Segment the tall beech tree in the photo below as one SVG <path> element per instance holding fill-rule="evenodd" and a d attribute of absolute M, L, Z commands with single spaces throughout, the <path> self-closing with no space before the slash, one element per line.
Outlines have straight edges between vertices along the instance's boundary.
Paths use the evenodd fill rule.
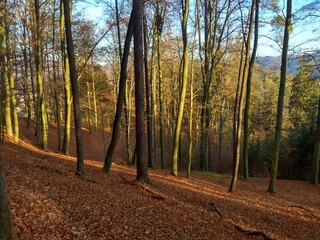
<path fill-rule="evenodd" d="M 65 28 L 66 32 L 67 50 L 69 58 L 69 62 L 72 93 L 73 97 L 74 118 L 75 124 L 76 143 L 77 153 L 77 173 L 81 175 L 85 175 L 84 162 L 84 155 L 82 142 L 81 121 L 81 117 L 79 97 L 78 86 L 78 77 L 77 72 L 75 55 L 73 41 L 71 25 L 71 17 L 70 4 L 69 0 L 63 0 L 64 11 L 65 15 Z"/>
<path fill-rule="evenodd" d="M 143 51 L 143 18 L 144 0 L 133 0 L 133 9 L 132 13 L 133 23 L 134 47 L 134 61 L 135 83 L 135 96 L 136 118 L 136 142 L 137 164 L 137 181 L 145 183 L 149 183 L 149 179 L 147 169 L 147 160 L 145 134 L 145 94 L 144 73 L 143 64 L 144 66 Z"/>
<path fill-rule="evenodd" d="M 62 71 L 64 83 L 65 101 L 65 106 L 64 131 L 64 135 L 62 148 L 62 152 L 67 155 L 69 154 L 70 137 L 71 127 L 71 121 L 72 99 L 71 85 L 70 74 L 70 70 L 68 53 L 66 51 L 65 27 L 65 8 L 63 2 L 63 0 L 60 0 L 60 36 L 62 67 Z"/>
<path fill-rule="evenodd" d="M 40 11 L 40 5 L 39 0 L 34 0 L 35 14 L 35 21 L 36 26 L 35 35 L 35 45 L 34 56 L 36 69 L 37 89 L 37 105 L 36 110 L 37 128 L 36 133 L 39 137 L 41 132 L 42 136 L 42 143 L 43 149 L 47 150 L 48 138 L 48 122 L 47 115 L 46 110 L 47 112 L 46 106 L 44 88 L 44 81 L 43 74 L 44 76 L 42 58 L 43 57 L 42 50 L 42 29 Z"/>
<path fill-rule="evenodd" d="M 284 101 L 285 89 L 287 74 L 288 49 L 289 45 L 289 39 L 290 31 L 292 27 L 291 25 L 292 9 L 292 0 L 287 0 L 286 8 L 286 16 L 284 29 L 284 33 L 282 53 L 281 63 L 280 84 L 278 97 L 276 125 L 275 129 L 274 144 L 271 167 L 271 175 L 268 190 L 268 192 L 275 193 L 276 191 L 276 182 L 278 171 L 278 167 L 280 148 L 280 144 L 282 128 L 283 116 Z"/>
<path fill-rule="evenodd" d="M 246 98 L 245 100 L 244 121 L 243 146 L 243 170 L 244 176 L 247 180 L 249 177 L 249 160 L 248 156 L 249 138 L 249 117 L 251 94 L 251 86 L 253 70 L 254 65 L 258 46 L 258 38 L 259 16 L 259 1 L 261 0 L 254 0 L 251 5 L 255 5 L 255 9 L 254 32 L 254 42 L 248 70 L 247 81 Z"/>
<path fill-rule="evenodd" d="M 11 42 L 10 35 L 11 37 L 10 30 L 10 25 L 8 8 L 8 4 L 7 0 L 5 2 L 6 7 L 6 11 L 4 15 L 5 31 L 6 48 L 7 68 L 8 79 L 9 83 L 10 95 L 10 100 L 11 112 L 13 117 L 14 133 L 14 141 L 17 143 L 19 140 L 19 126 L 17 108 L 17 103 L 15 89 L 15 82 L 13 72 L 13 59 L 11 46 Z"/>
<path fill-rule="evenodd" d="M 189 10 L 189 1 L 187 0 L 181 0 L 182 15 L 183 17 L 181 25 L 183 41 L 183 62 L 182 85 L 180 94 L 180 98 L 178 114 L 177 118 L 175 131 L 174 138 L 174 142 L 172 158 L 172 167 L 171 174 L 175 176 L 178 176 L 178 156 L 180 144 L 180 134 L 182 126 L 183 115 L 184 111 L 185 99 L 187 87 L 188 77 L 188 60 L 189 62 L 188 53 L 188 44 L 187 29 L 187 25 Z"/>
<path fill-rule="evenodd" d="M 233 167 L 233 174 L 231 183 L 229 191 L 234 192 L 238 176 L 239 165 L 240 161 L 241 147 L 241 138 L 243 118 L 244 103 L 247 85 L 247 79 L 249 67 L 250 59 L 250 55 L 251 37 L 252 33 L 253 23 L 255 4 L 255 0 L 253 0 L 251 6 L 249 13 L 248 21 L 247 26 L 248 27 L 247 38 L 245 38 L 245 31 L 243 40 L 245 43 L 245 57 L 242 77 L 242 81 L 240 89 L 239 103 L 237 115 L 237 122 L 235 140 L 234 151 L 233 162 L 234 160 Z M 240 65 L 240 71 L 241 69 L 241 63 Z"/>

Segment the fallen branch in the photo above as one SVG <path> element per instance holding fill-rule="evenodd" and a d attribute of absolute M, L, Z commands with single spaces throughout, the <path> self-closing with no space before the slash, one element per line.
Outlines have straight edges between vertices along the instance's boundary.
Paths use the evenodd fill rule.
<path fill-rule="evenodd" d="M 308 209 L 303 207 L 304 206 L 294 205 L 289 205 L 289 207 L 295 208 L 299 208 L 304 210 L 308 212 L 312 212 Z"/>
<path fill-rule="evenodd" d="M 209 202 L 208 204 L 214 207 L 215 211 L 219 214 L 221 218 L 225 218 L 224 217 L 220 211 L 219 210 L 217 206 L 214 202 Z"/>
<path fill-rule="evenodd" d="M 249 235 L 256 236 L 261 236 L 266 240 L 272 240 L 272 238 L 268 236 L 268 235 L 263 232 L 259 231 L 253 231 L 247 230 L 237 225 L 233 224 L 236 229 Z"/>

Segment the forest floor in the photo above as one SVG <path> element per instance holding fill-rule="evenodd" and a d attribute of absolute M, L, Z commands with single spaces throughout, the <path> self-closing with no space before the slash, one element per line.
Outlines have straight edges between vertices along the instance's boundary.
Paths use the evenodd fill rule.
<path fill-rule="evenodd" d="M 135 168 L 120 164 L 123 152 L 120 144 L 115 157 L 117 163 L 113 164 L 111 173 L 107 175 L 102 170 L 104 154 L 102 136 L 82 131 L 86 155 L 86 178 L 77 177 L 74 172 L 76 165 L 74 140 L 71 141 L 71 156 L 65 156 L 56 151 L 57 138 L 54 129 L 50 130 L 49 151 L 42 151 L 37 145 L 33 130 L 26 130 L 25 122 L 21 121 L 21 140 L 18 145 L 14 144 L 7 138 L 5 144 L 0 144 L 0 160 L 4 173 L 14 224 L 20 239 L 93 239 L 212 239 L 320 239 L 320 187 L 301 181 L 278 180 L 277 185 L 278 194 L 267 193 L 268 179 L 251 179 L 247 181 L 239 181 L 235 193 L 228 193 L 230 181 L 227 177 L 193 172 L 191 179 L 186 178 L 185 172 L 181 172 L 178 178 L 170 176 L 169 171 L 149 169 L 149 175 L 153 185 L 145 186 L 135 184 Z"/>

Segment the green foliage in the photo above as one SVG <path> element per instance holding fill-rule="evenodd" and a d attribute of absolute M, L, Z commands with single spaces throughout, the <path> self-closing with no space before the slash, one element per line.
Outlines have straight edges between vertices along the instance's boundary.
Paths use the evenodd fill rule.
<path fill-rule="evenodd" d="M 268 171 L 269 166 L 270 162 L 270 154 L 272 147 L 273 140 L 273 136 L 271 134 L 262 139 L 257 139 L 252 142 L 249 146 L 248 152 L 249 162 L 249 172 L 251 176 L 258 177 L 265 177 Z"/>
<path fill-rule="evenodd" d="M 316 86 L 316 82 L 312 79 L 311 74 L 313 70 L 313 66 L 307 63 L 305 59 L 301 59 L 301 66 L 297 69 L 301 72 L 292 80 L 291 92 L 289 102 L 289 109 L 290 119 L 293 128 L 300 127 L 304 125 L 312 125 L 315 121 L 317 111 L 318 91 L 318 87 Z"/>
<path fill-rule="evenodd" d="M 286 160 L 286 166 L 283 166 L 289 173 L 284 177 L 292 179 L 307 179 L 309 175 L 312 162 L 314 142 L 314 129 L 309 126 L 303 126 L 296 129 L 292 129 L 288 137 L 289 153 Z"/>

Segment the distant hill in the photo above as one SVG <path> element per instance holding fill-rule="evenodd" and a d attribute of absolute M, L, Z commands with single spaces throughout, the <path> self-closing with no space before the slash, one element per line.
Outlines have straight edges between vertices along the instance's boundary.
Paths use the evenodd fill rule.
<path fill-rule="evenodd" d="M 281 57 L 280 55 L 278 56 L 257 56 L 256 61 L 256 63 L 262 66 L 275 70 L 280 70 L 281 66 Z M 297 74 L 300 72 L 296 69 L 300 66 L 300 61 L 301 55 L 293 55 L 289 57 L 288 62 L 288 73 L 293 74 Z M 313 54 L 312 54 L 319 63 L 320 65 L 320 53 L 315 53 Z M 314 74 L 315 77 L 319 78 L 320 76 L 319 70 L 318 72 L 317 70 Z M 313 62 L 311 56 L 309 62 Z"/>

